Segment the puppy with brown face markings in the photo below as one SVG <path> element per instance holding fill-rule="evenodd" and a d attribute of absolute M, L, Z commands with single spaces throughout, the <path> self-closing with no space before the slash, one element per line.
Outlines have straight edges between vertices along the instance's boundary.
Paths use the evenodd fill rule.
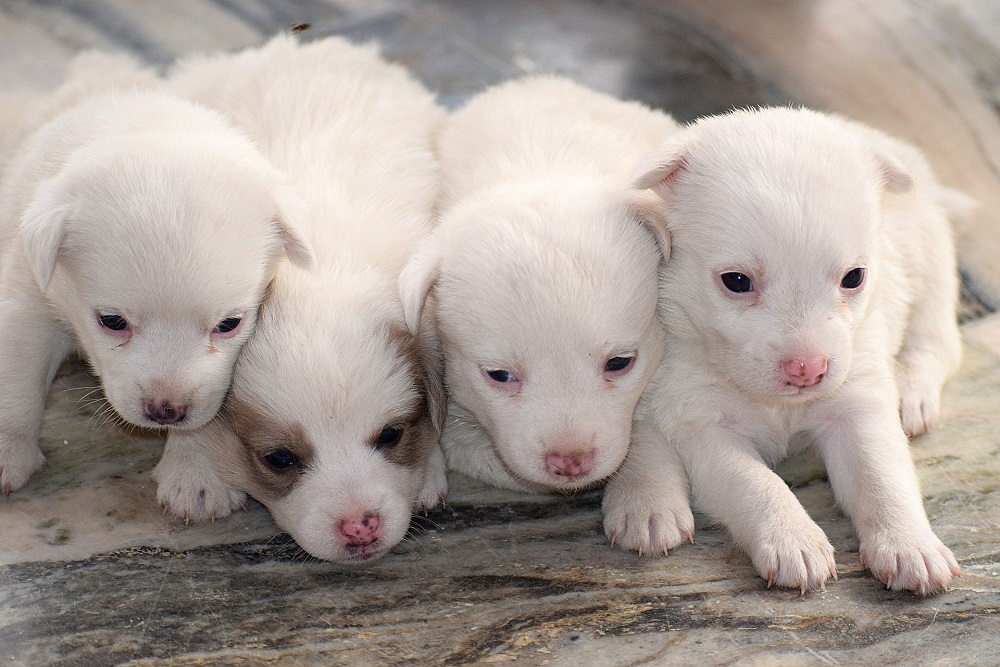
<path fill-rule="evenodd" d="M 313 556 L 350 564 L 382 557 L 405 536 L 412 511 L 436 504 L 445 492 L 444 460 L 437 445 L 445 406 L 437 344 L 425 325 L 412 335 L 406 325 L 396 286 L 401 268 L 417 242 L 430 231 L 439 178 L 431 139 L 444 115 L 430 93 L 397 66 L 384 62 L 373 47 L 358 47 L 336 38 L 301 45 L 284 35 L 253 51 L 183 62 L 167 83 L 172 89 L 225 113 L 257 141 L 269 159 L 287 171 L 309 207 L 306 231 L 316 251 L 318 267 L 312 271 L 283 267 L 273 282 L 256 331 L 237 364 L 232 387 L 219 418 L 184 440 L 173 440 L 156 472 L 160 498 L 178 515 L 199 520 L 228 513 L 249 494 L 268 506 L 276 522 Z"/>

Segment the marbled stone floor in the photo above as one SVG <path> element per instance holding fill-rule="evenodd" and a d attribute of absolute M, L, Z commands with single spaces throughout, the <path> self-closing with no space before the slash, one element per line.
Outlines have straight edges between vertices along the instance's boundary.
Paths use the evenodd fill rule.
<path fill-rule="evenodd" d="M 309 22 L 310 34 L 378 38 L 389 55 L 409 65 L 451 107 L 487 85 L 528 71 L 558 71 L 601 90 L 664 107 L 683 120 L 740 105 L 799 102 L 844 113 L 912 140 L 924 148 L 944 181 L 980 198 L 981 212 L 958 231 L 966 287 L 965 362 L 945 394 L 943 427 L 912 443 L 932 524 L 959 559 L 965 573 L 948 593 L 928 599 L 887 591 L 861 569 L 851 524 L 834 508 L 828 483 L 807 469 L 787 470 L 797 494 L 836 546 L 840 579 L 821 593 L 769 590 L 721 532 L 699 524 L 695 544 L 683 546 L 666 558 L 644 558 L 610 548 L 601 531 L 599 493 L 553 498 L 502 493 L 456 478 L 447 507 L 415 522 L 413 535 L 387 559 L 365 568 L 346 568 L 306 559 L 258 505 L 214 524 L 186 526 L 159 513 L 148 474 L 163 446 L 159 435 L 118 430 L 83 399 L 94 382 L 79 365 L 66 365 L 51 394 L 42 446 L 51 463 L 23 490 L 0 502 L 0 665 L 402 665 L 514 663 L 520 665 L 1000 665 L 1000 316 L 986 313 L 1000 304 L 1000 43 L 1000 6 L 992 0 L 507 0 L 44 0 L 0 0 L 0 94 L 36 93 L 55 87 L 68 58 L 86 47 L 126 50 L 151 63 L 164 64 L 185 53 L 250 46 L 295 23 Z"/>

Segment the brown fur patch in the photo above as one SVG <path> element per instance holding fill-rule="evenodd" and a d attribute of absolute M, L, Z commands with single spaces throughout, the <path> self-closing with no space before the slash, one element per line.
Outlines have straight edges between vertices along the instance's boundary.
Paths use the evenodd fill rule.
<path fill-rule="evenodd" d="M 314 447 L 300 424 L 284 422 L 262 413 L 243 401 L 230 397 L 225 404 L 223 413 L 236 438 L 242 446 L 240 466 L 244 470 L 243 490 L 263 502 L 284 497 L 291 491 L 301 474 L 308 466 L 314 455 Z M 296 457 L 296 464 L 284 469 L 276 469 L 265 461 L 265 456 L 279 450 L 286 450 Z"/>
<path fill-rule="evenodd" d="M 385 452 L 387 459 L 395 463 L 412 467 L 424 466 L 430 446 L 437 446 L 444 420 L 446 407 L 443 383 L 443 371 L 439 346 L 436 341 L 425 336 L 422 330 L 418 337 L 412 336 L 406 328 L 393 325 L 388 328 L 389 342 L 395 345 L 400 356 L 406 359 L 418 384 L 418 389 L 423 399 L 415 412 L 407 418 L 386 426 L 404 427 L 400 443 Z M 373 446 L 380 432 L 374 432 L 369 441 Z"/>

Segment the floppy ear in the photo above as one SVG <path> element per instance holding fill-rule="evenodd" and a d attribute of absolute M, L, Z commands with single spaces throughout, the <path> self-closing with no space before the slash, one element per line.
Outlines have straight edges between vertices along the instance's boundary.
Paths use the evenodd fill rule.
<path fill-rule="evenodd" d="M 308 215 L 308 208 L 291 186 L 283 185 L 276 189 L 274 195 L 278 209 L 278 216 L 275 220 L 286 256 L 293 265 L 310 270 L 316 267 L 316 259 L 310 243 L 300 231 L 299 227 Z"/>
<path fill-rule="evenodd" d="M 651 189 L 665 199 L 672 183 L 685 167 L 687 158 L 695 139 L 693 132 L 689 131 L 682 131 L 667 138 L 642 161 L 636 170 L 631 187 L 640 190 Z"/>
<path fill-rule="evenodd" d="M 423 366 L 424 374 L 423 381 L 431 422 L 439 439 L 443 430 L 447 412 L 447 401 L 444 383 L 444 361 L 440 341 L 432 324 L 426 317 L 421 324 L 416 335 L 417 347 Z"/>
<path fill-rule="evenodd" d="M 401 272 L 398 285 L 405 321 L 408 329 L 415 337 L 420 329 L 421 316 L 430 291 L 440 275 L 440 269 L 442 258 L 432 237 L 421 244 L 415 256 L 410 259 Z"/>
<path fill-rule="evenodd" d="M 903 194 L 908 192 L 913 188 L 914 183 L 909 171 L 902 162 L 889 153 L 879 150 L 875 156 L 881 175 L 883 188 L 885 192 L 896 194 Z"/>
<path fill-rule="evenodd" d="M 670 253 L 670 233 L 668 227 L 668 220 L 667 205 L 664 200 L 648 190 L 634 190 L 627 193 L 626 206 L 653 235 L 659 246 L 664 259 L 669 259 Z"/>
<path fill-rule="evenodd" d="M 44 182 L 39 185 L 31 202 L 21 219 L 20 230 L 23 247 L 31 269 L 39 288 L 45 290 L 52 278 L 61 246 L 65 236 L 70 210 L 66 200 L 62 179 L 57 177 Z"/>

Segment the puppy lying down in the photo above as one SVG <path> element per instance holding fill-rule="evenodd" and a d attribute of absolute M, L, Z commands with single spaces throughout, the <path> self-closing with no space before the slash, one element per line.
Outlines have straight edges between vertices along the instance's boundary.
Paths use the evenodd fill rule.
<path fill-rule="evenodd" d="M 430 140 L 444 116 L 431 95 L 401 68 L 383 61 L 374 48 L 354 46 L 337 38 L 300 45 L 288 37 L 277 37 L 262 48 L 228 56 L 194 59 L 180 65 L 171 78 L 171 88 L 224 112 L 255 139 L 275 165 L 287 171 L 310 208 L 306 229 L 319 263 L 314 272 L 283 266 L 274 280 L 256 331 L 237 363 L 232 388 L 219 418 L 182 441 L 173 441 L 156 471 L 160 496 L 175 514 L 197 519 L 224 515 L 241 504 L 246 492 L 266 505 L 280 526 L 313 556 L 339 562 L 358 562 L 383 556 L 406 535 L 412 510 L 434 505 L 445 493 L 444 462 L 437 443 L 445 406 L 436 343 L 423 327 L 412 336 L 405 324 L 397 287 L 399 271 L 418 240 L 429 232 L 439 176 Z"/>
<path fill-rule="evenodd" d="M 47 390 L 61 361 L 75 349 L 83 354 L 101 380 L 107 401 L 126 422 L 144 427 L 168 427 L 173 432 L 201 427 L 215 415 L 227 391 L 237 354 L 253 328 L 259 303 L 280 259 L 287 254 L 297 264 L 308 264 L 312 256 L 293 227 L 300 204 L 280 173 L 261 157 L 249 140 L 208 109 L 160 93 L 135 91 L 95 95 L 60 113 L 9 151 L 0 187 L 0 364 L 6 376 L 0 390 L 0 487 L 6 494 L 24 485 L 45 460 L 38 446 Z M 96 68 L 101 59 L 86 61 Z"/>
<path fill-rule="evenodd" d="M 690 479 L 695 505 L 728 529 L 769 584 L 805 589 L 821 587 L 836 574 L 832 545 L 770 466 L 803 447 L 815 446 L 824 461 L 837 502 L 852 519 L 860 539 L 861 561 L 886 586 L 927 594 L 943 590 L 960 571 L 954 557 L 933 532 L 924 511 L 907 439 L 936 425 L 941 387 L 960 360 L 960 339 L 956 323 L 957 273 L 947 214 L 965 198 L 940 186 L 916 149 L 860 125 L 811 111 L 777 108 L 708 118 L 665 140 L 637 179 L 637 186 L 654 188 L 668 211 L 672 253 L 663 273 L 661 306 L 669 340 L 665 359 L 637 413 L 676 446 Z M 660 471 L 673 476 L 673 458 L 643 452 L 643 469 L 622 468 L 622 487 L 651 504 L 653 514 L 678 511 L 656 480 Z"/>
<path fill-rule="evenodd" d="M 431 312 L 442 341 L 450 406 L 442 441 L 449 467 L 502 488 L 531 491 L 569 491 L 591 486 L 615 472 L 628 450 L 634 408 L 662 354 L 664 340 L 656 309 L 661 227 L 654 196 L 626 189 L 635 163 L 678 125 L 669 116 L 637 104 L 618 101 L 557 77 L 534 77 L 502 84 L 479 95 L 449 119 L 438 143 L 442 166 L 442 220 L 401 275 L 400 287 L 410 329 L 415 331 L 423 311 Z"/>

